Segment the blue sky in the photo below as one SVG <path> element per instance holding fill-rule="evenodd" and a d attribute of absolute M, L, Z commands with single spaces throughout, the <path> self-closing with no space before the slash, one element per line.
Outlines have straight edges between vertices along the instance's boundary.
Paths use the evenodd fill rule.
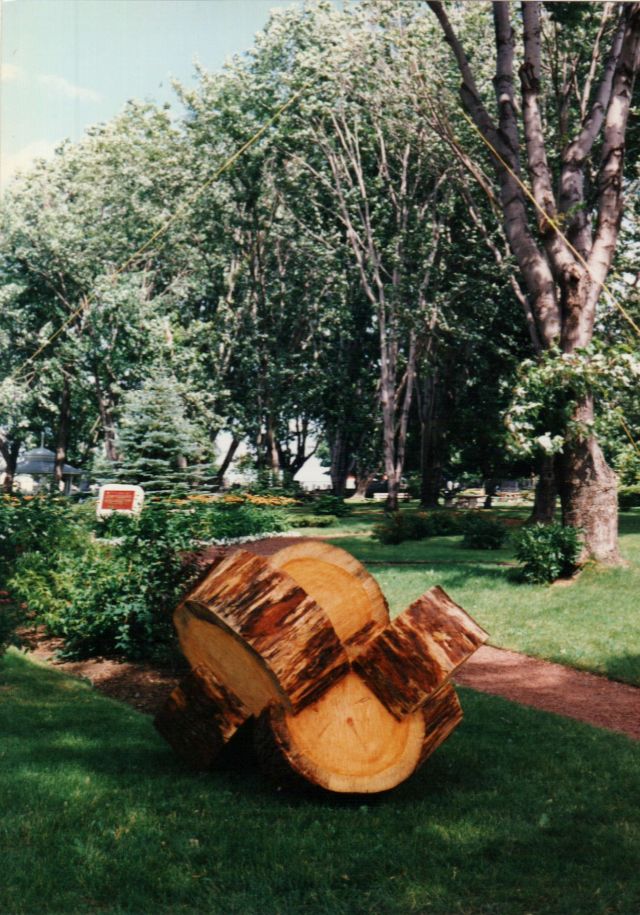
<path fill-rule="evenodd" d="M 13 172 L 28 165 L 34 156 L 49 155 L 64 138 L 78 139 L 89 125 L 112 118 L 131 97 L 159 102 L 173 101 L 172 78 L 188 84 L 192 81 L 194 58 L 211 70 L 219 69 L 228 57 L 251 48 L 254 34 L 265 25 L 271 9 L 301 4 L 302 0 L 0 0 L 0 185 L 5 183 Z"/>

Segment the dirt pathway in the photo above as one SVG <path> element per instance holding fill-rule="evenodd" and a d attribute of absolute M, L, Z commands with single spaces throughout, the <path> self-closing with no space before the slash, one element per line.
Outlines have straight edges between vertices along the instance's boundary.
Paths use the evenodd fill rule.
<path fill-rule="evenodd" d="M 456 683 L 528 706 L 555 713 L 610 730 L 626 734 L 636 740 L 640 740 L 640 688 L 628 685 L 514 652 L 483 645 L 455 676 Z"/>
<path fill-rule="evenodd" d="M 601 677 L 498 648 L 483 645 L 456 675 L 456 683 L 529 706 L 575 719 L 640 740 L 640 689 Z M 148 664 L 124 663 L 98 659 L 81 662 L 57 662 L 54 654 L 60 646 L 60 640 L 46 638 L 40 630 L 26 634 L 31 655 L 35 660 L 48 662 L 68 673 L 89 679 L 99 690 L 148 714 L 155 714 L 171 690 L 180 680 L 180 672 L 158 669 Z M 308 538 L 286 536 L 256 541 L 245 546 L 263 555 L 269 555 L 284 547 Z M 203 569 L 223 556 L 224 548 L 213 547 L 198 555 L 198 564 Z"/>

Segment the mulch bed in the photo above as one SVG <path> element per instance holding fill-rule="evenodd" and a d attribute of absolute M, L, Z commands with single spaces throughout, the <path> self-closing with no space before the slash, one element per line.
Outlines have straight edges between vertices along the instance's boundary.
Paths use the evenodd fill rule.
<path fill-rule="evenodd" d="M 522 704 L 575 719 L 640 740 L 640 688 L 635 687 L 517 653 L 483 645 L 455 676 L 457 683 Z M 61 640 L 48 637 L 42 628 L 22 631 L 22 637 L 30 657 L 37 661 L 51 663 L 56 669 L 88 679 L 100 691 L 147 714 L 155 714 L 183 675 L 183 671 L 156 667 L 147 663 L 121 662 L 105 659 L 69 662 L 57 660 L 56 654 L 62 646 Z M 310 538 L 294 537 L 277 537 L 242 545 L 261 555 L 270 555 L 286 546 Z M 203 570 L 220 560 L 228 548 L 212 547 L 197 556 L 197 565 Z"/>

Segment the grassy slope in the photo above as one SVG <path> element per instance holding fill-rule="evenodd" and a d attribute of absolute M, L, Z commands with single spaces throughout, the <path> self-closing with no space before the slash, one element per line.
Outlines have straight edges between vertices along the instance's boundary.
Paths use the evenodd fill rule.
<path fill-rule="evenodd" d="M 439 584 L 489 631 L 491 643 L 640 685 L 640 510 L 621 515 L 621 549 L 630 566 L 611 570 L 591 568 L 585 570 L 576 582 L 566 587 L 525 585 L 510 580 L 510 569 L 497 563 L 513 561 L 513 552 L 509 545 L 498 551 L 462 550 L 459 537 L 443 537 L 385 547 L 369 536 L 373 521 L 380 518 L 381 510 L 365 506 L 341 523 L 333 541 L 365 562 L 372 560 L 401 561 L 419 560 L 423 565 L 370 565 L 388 598 L 393 612 L 399 612 L 430 586 Z M 513 517 L 518 512 L 497 510 L 499 515 Z"/>
<path fill-rule="evenodd" d="M 640 811 L 632 800 L 640 795 L 640 747 L 625 738 L 468 691 L 461 692 L 467 720 L 415 777 L 387 796 L 349 800 L 320 797 L 294 798 L 265 784 L 257 774 L 233 766 L 206 776 L 187 775 L 153 730 L 149 719 L 96 694 L 90 687 L 11 654 L 0 662 L 1 803 L 0 838 L 0 910 L 4 913 L 197 913 L 254 915 L 341 915 L 409 913 L 535 915 L 630 915 L 640 910 L 637 863 L 640 858 Z"/>

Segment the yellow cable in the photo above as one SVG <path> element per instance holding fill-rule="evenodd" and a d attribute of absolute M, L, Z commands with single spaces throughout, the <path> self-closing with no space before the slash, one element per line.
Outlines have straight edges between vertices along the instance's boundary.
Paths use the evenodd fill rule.
<path fill-rule="evenodd" d="M 527 186 L 513 170 L 465 111 L 461 111 L 465 119 L 479 135 L 495 157 L 514 179 L 537 210 L 554 229 L 563 240 L 569 249 L 586 270 L 593 281 L 598 282 L 594 277 L 591 269 L 585 259 L 569 241 L 557 222 L 539 205 L 534 196 Z M 601 288 L 608 297 L 610 302 L 619 310 L 625 319 L 640 337 L 640 328 L 626 310 L 616 299 L 606 283 L 602 281 Z"/>
<path fill-rule="evenodd" d="M 561 237 L 569 249 L 584 267 L 595 282 L 591 269 L 585 259 L 569 241 L 557 222 L 539 205 L 534 196 L 527 186 L 513 170 L 466 112 L 462 110 L 462 114 L 465 119 L 476 132 L 495 157 L 514 179 L 537 210 Z M 617 300 L 604 281 L 600 286 L 608 297 L 611 304 L 615 306 L 640 337 L 640 329 L 625 309 Z M 636 451 L 640 456 L 640 447 L 634 438 L 628 425 L 623 416 L 619 414 L 620 422 L 629 440 Z M 455 143 L 458 143 L 457 138 L 453 137 Z"/>
<path fill-rule="evenodd" d="M 633 436 L 622 414 L 619 415 L 620 422 L 625 432 L 636 452 L 640 455 L 640 447 L 633 437 Z"/>
<path fill-rule="evenodd" d="M 184 199 L 174 214 L 165 221 L 127 260 L 111 273 L 109 279 L 113 280 L 123 272 L 160 237 L 166 233 L 172 224 L 182 216 L 185 209 L 194 201 L 226 171 L 253 145 L 259 140 L 266 131 L 300 96 L 307 87 L 303 87 L 283 103 L 277 110 L 259 129 L 256 133 L 232 154 L 214 173 L 211 177 Z M 27 358 L 24 363 L 8 375 L 4 380 L 9 380 L 13 376 L 16 381 L 26 368 L 71 325 L 76 318 L 91 305 L 93 299 L 89 297 L 84 299 L 81 305 L 71 313 L 52 335 Z"/>

